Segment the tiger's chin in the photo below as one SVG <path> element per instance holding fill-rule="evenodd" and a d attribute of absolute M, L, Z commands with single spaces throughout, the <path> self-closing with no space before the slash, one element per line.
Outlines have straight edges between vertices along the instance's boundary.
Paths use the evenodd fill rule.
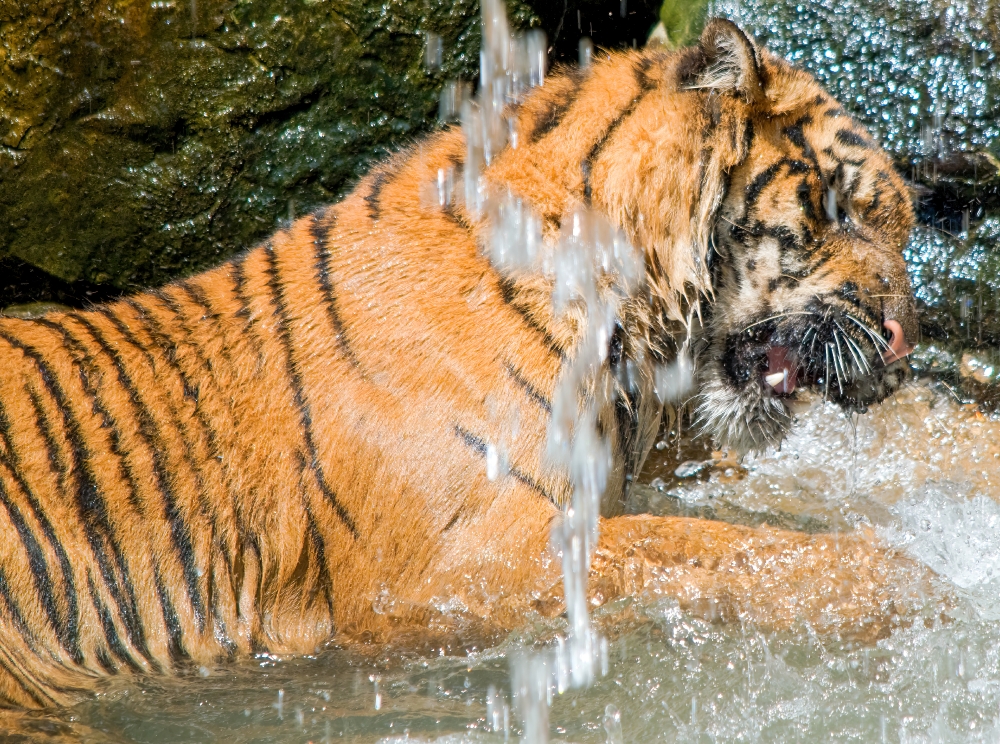
<path fill-rule="evenodd" d="M 779 445 L 791 429 L 793 418 L 790 404 L 797 392 L 777 393 L 765 383 L 754 381 L 738 388 L 728 379 L 720 361 L 712 360 L 702 368 L 696 407 L 696 416 L 701 434 L 710 437 L 720 447 L 740 454 L 764 451 L 770 447 Z"/>

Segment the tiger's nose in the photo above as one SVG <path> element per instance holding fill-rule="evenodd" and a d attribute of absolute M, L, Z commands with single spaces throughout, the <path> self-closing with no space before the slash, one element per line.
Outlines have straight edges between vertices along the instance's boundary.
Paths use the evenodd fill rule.
<path fill-rule="evenodd" d="M 908 343 L 901 325 L 897 320 L 889 319 L 884 322 L 884 326 L 889 332 L 891 336 L 888 347 L 882 354 L 883 361 L 888 365 L 898 360 L 903 358 L 912 352 L 914 347 Z"/>

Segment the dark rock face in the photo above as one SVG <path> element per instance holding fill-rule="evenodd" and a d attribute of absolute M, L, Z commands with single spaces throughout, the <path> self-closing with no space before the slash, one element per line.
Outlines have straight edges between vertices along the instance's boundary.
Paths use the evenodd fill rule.
<path fill-rule="evenodd" d="M 129 0 L 112 4 L 78 0 L 0 1 L 0 260 L 31 265 L 69 284 L 121 292 L 162 282 L 200 269 L 257 242 L 290 217 L 337 198 L 370 164 L 436 122 L 437 92 L 446 79 L 472 77 L 478 67 L 479 25 L 476 0 L 397 0 L 386 3 L 306 0 Z M 429 73 L 423 62 L 428 31 L 442 37 L 442 66 Z M 514 23 L 523 27 L 538 21 L 525 6 L 510 4 Z M 0 308 L 16 299 L 0 296 Z"/>

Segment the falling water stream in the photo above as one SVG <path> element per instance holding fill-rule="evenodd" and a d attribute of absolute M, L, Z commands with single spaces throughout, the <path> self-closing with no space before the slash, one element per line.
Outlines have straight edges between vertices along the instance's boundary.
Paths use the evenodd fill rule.
<path fill-rule="evenodd" d="M 818 397 L 807 397 L 792 434 L 779 451 L 736 462 L 666 427 L 629 499 L 628 510 L 818 532 L 868 529 L 873 539 L 932 569 L 936 578 L 909 608 L 909 620 L 882 640 L 864 642 L 819 636 L 807 625 L 776 633 L 738 622 L 721 623 L 681 609 L 676 600 L 650 592 L 587 612 L 585 582 L 610 455 L 596 428 L 594 400 L 609 384 L 600 373 L 620 298 L 633 290 L 642 275 L 642 264 L 627 241 L 598 215 L 583 209 L 569 215 L 557 245 L 544 246 L 538 221 L 517 198 L 488 191 L 479 173 L 504 146 L 517 146 L 517 133 L 502 114 L 505 106 L 545 79 L 545 40 L 540 34 L 512 35 L 500 0 L 485 1 L 480 89 L 473 97 L 458 83 L 444 88 L 441 118 L 459 117 L 469 145 L 464 181 L 443 170 L 427 193 L 443 205 L 456 198 L 494 224 L 490 258 L 501 272 L 541 270 L 553 278 L 555 309 L 584 306 L 587 322 L 579 352 L 558 383 L 549 438 L 549 457 L 571 474 L 575 494 L 552 546 L 563 558 L 568 613 L 557 619 L 536 618 L 495 647 L 438 655 L 388 653 L 375 658 L 335 647 L 308 658 L 261 657 L 175 677 L 109 681 L 95 698 L 62 713 L 0 714 L 0 736 L 15 730 L 32 738 L 105 742 L 315 742 L 336 741 L 534 742 L 763 741 L 962 742 L 1000 739 L 1000 419 L 939 376 L 924 375 L 863 417 L 850 417 Z M 994 252 L 999 220 L 988 216 L 970 227 L 968 216 L 954 233 L 927 225 L 918 230 L 907 252 L 918 294 L 928 308 L 956 302 L 944 277 L 979 282 Z M 922 137 L 928 149 L 922 167 L 939 155 L 948 131 L 944 115 L 922 123 L 905 87 L 885 91 L 884 127 L 876 133 L 892 151 L 905 137 Z M 950 71 L 948 55 L 927 62 L 901 49 L 892 52 L 922 75 L 937 102 L 974 107 L 983 94 L 981 65 Z M 818 48 L 809 58 L 784 43 L 763 2 L 745 1 L 715 8 L 751 25 L 779 51 L 812 68 L 828 60 Z M 925 371 L 948 365 L 989 382 L 995 376 L 989 349 L 961 363 L 946 348 L 926 342 L 914 362 Z M 873 18 L 871 35 L 847 40 L 874 75 L 890 79 L 877 52 L 895 38 Z M 493 478 L 505 465 L 505 451 L 491 448 L 485 463 Z M 826 84 L 844 101 L 857 92 L 841 88 L 828 63 Z M 441 64 L 440 38 L 427 38 L 429 66 Z M 978 143 L 996 136 L 991 123 L 966 134 Z M 845 2 L 829 12 L 864 13 L 863 3 Z M 611 293 L 595 290 L 601 271 L 613 279 Z M 584 62 L 594 52 L 582 45 Z"/>

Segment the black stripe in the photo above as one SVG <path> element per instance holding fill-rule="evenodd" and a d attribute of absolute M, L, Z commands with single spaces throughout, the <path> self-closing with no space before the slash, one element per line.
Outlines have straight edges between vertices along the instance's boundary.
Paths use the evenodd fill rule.
<path fill-rule="evenodd" d="M 182 418 L 177 408 L 167 396 L 166 415 L 168 423 L 172 424 L 182 442 L 182 454 L 195 479 L 195 485 L 200 498 L 203 512 L 209 520 L 212 534 L 219 532 L 215 517 L 216 513 L 211 504 L 205 478 L 204 463 L 195 454 L 192 442 L 192 434 L 189 430 L 186 420 Z M 122 319 L 108 308 L 102 307 L 102 313 L 120 335 L 123 341 L 144 356 L 152 373 L 156 374 L 157 362 L 150 350 L 140 341 Z M 189 282 L 178 285 L 186 292 L 191 291 L 189 295 L 196 304 L 202 304 L 195 299 L 201 289 L 193 290 Z M 205 425 L 203 412 L 198 409 L 196 392 L 195 397 L 197 417 Z M 207 313 L 215 317 L 210 308 L 206 305 Z M 210 437 L 206 428 L 206 439 Z"/>
<path fill-rule="evenodd" d="M 113 675 L 117 674 L 118 670 L 105 647 L 101 646 L 94 651 L 95 657 L 100 667 L 109 675 Z"/>
<path fill-rule="evenodd" d="M 469 222 L 465 215 L 460 212 L 455 204 L 447 204 L 441 211 L 446 216 L 462 230 L 471 236 L 474 232 L 475 228 L 473 224 Z"/>
<path fill-rule="evenodd" d="M 743 132 L 743 150 L 744 158 L 748 156 L 752 147 L 755 136 L 755 127 L 752 119 L 746 119 Z"/>
<path fill-rule="evenodd" d="M 95 520 L 113 549 L 121 572 L 126 576 L 128 571 L 119 547 L 113 538 L 105 504 L 95 479 L 91 454 L 86 446 L 80 423 L 73 414 L 69 399 L 53 370 L 38 350 L 5 332 L 0 329 L 0 339 L 19 350 L 33 362 L 48 393 L 53 399 L 63 418 L 63 428 L 70 443 L 71 462 L 69 472 L 78 474 L 75 498 L 78 512 L 83 523 L 88 541 L 105 577 L 113 592 L 117 584 L 104 552 L 102 539 L 95 529 Z M 45 319 L 34 321 L 39 326 L 58 326 Z M 95 408 L 98 404 L 96 396 L 92 398 Z M 145 656 L 148 651 L 140 647 Z"/>
<path fill-rule="evenodd" d="M 178 376 L 186 396 L 194 400 L 194 415 L 206 438 L 211 458 L 220 464 L 224 459 L 224 449 L 221 438 L 213 424 L 213 420 L 199 403 L 201 384 L 192 382 L 173 353 L 174 341 L 169 337 L 161 324 L 147 308 L 134 300 L 126 300 L 137 314 L 138 320 L 162 353 L 171 370 Z M 194 352 L 200 365 L 207 370 L 207 361 L 200 346 L 188 340 L 187 344 Z M 231 397 L 220 393 L 213 396 L 217 404 L 225 406 L 227 401 L 231 401 Z M 229 493 L 235 496 L 231 483 L 223 471 L 222 480 Z M 241 525 L 242 519 L 237 511 L 236 521 Z"/>
<path fill-rule="evenodd" d="M 176 341 L 170 337 L 149 310 L 134 298 L 129 298 L 124 301 L 131 307 L 137 319 L 163 356 L 164 360 L 179 377 L 184 391 L 184 396 L 197 404 L 200 398 L 200 386 L 192 383 L 180 366 L 178 360 Z M 197 352 L 201 350 L 195 347 Z"/>
<path fill-rule="evenodd" d="M 782 160 L 768 166 L 765 170 L 756 175 L 745 190 L 744 222 L 764 189 L 765 187 L 773 181 L 786 161 Z"/>
<path fill-rule="evenodd" d="M 185 293 L 191 303 L 204 309 L 204 311 L 199 321 L 209 324 L 210 330 L 213 336 L 218 337 L 220 330 L 219 325 L 220 315 L 213 307 L 210 299 L 202 287 L 191 281 L 182 281 L 172 285 Z M 219 353 L 225 363 L 231 367 L 232 361 L 227 345 L 223 343 L 219 345 Z M 187 327 L 190 332 L 194 330 Z"/>
<path fill-rule="evenodd" d="M 369 194 L 364 197 L 368 205 L 370 218 L 374 221 L 380 220 L 381 212 L 381 206 L 380 202 L 381 192 L 389 180 L 389 175 L 387 171 L 383 170 L 375 173 Z"/>
<path fill-rule="evenodd" d="M 123 643 L 115 627 L 111 613 L 100 597 L 93 581 L 93 577 L 88 573 L 87 581 L 93 605 L 97 611 L 105 638 L 112 653 L 134 671 L 139 672 L 143 671 L 141 666 L 137 663 Z"/>
<path fill-rule="evenodd" d="M 38 641 L 30 626 L 25 619 L 23 614 L 13 595 L 4 569 L 0 566 L 0 596 L 3 600 L 7 610 L 15 627 L 24 640 L 26 644 L 32 651 L 37 653 L 36 648 Z"/>
<path fill-rule="evenodd" d="M 808 178 L 803 178 L 796 188 L 796 192 L 797 198 L 805 216 L 810 221 L 815 221 L 816 217 L 816 209 L 813 201 L 814 191 L 809 183 Z"/>
<path fill-rule="evenodd" d="M 306 398 L 300 372 L 295 364 L 290 322 L 283 294 L 273 246 L 269 244 L 264 251 L 269 263 L 267 270 L 272 297 L 278 322 L 278 335 L 283 345 L 286 359 L 286 372 L 289 378 L 295 404 L 298 409 L 311 467 L 319 486 L 327 500 L 356 540 L 360 539 L 360 535 L 353 520 L 326 479 L 319 457 L 312 430 L 312 421 L 310 407 Z"/>
<path fill-rule="evenodd" d="M 319 585 L 322 589 L 332 624 L 334 617 L 334 603 L 331 591 L 333 585 L 326 560 L 326 549 L 325 542 L 319 530 L 314 516 L 307 502 L 304 507 L 306 513 L 308 531 L 316 552 L 316 560 L 319 567 Z"/>
<path fill-rule="evenodd" d="M 168 636 L 168 652 L 172 661 L 176 663 L 187 658 L 187 654 L 183 646 L 183 632 L 177 611 L 170 599 L 162 580 L 158 566 L 154 565 L 154 580 Z"/>
<path fill-rule="evenodd" d="M 336 219 L 333 210 L 325 210 L 320 213 L 314 214 L 310 228 L 316 250 L 315 255 L 315 262 L 317 277 L 327 310 L 337 341 L 342 353 L 354 367 L 358 367 L 359 363 L 347 339 L 344 323 L 337 306 L 337 299 L 330 276 L 329 267 L 330 252 L 329 247 L 329 234 L 333 227 L 330 223 Z"/>
<path fill-rule="evenodd" d="M 457 524 L 464 509 L 464 505 L 459 507 L 459 508 L 445 526 L 442 531 L 443 532 L 449 531 L 452 528 Z"/>
<path fill-rule="evenodd" d="M 528 380 L 523 375 L 520 371 L 515 368 L 511 363 L 505 364 L 505 370 L 511 378 L 526 394 L 531 399 L 535 402 L 547 412 L 551 414 L 551 402 Z"/>
<path fill-rule="evenodd" d="M 35 650 L 36 640 L 17 603 L 12 594 L 11 590 L 5 571 L 0 566 L 0 594 L 15 628 L 24 640 L 29 649 Z M 1 664 L 11 677 L 15 680 L 24 692 L 41 708 L 49 707 L 52 702 L 43 700 L 32 687 L 29 687 L 24 678 L 25 674 L 23 669 L 15 668 L 14 660 L 8 655 L 7 663 Z"/>
<path fill-rule="evenodd" d="M 568 70 L 566 77 L 571 81 L 571 88 L 560 98 L 549 101 L 547 106 L 533 123 L 530 131 L 527 136 L 527 143 L 533 144 L 559 126 L 563 118 L 577 98 L 580 92 L 581 86 L 591 68 L 585 68 L 573 67 Z"/>
<path fill-rule="evenodd" d="M 456 435 L 460 437 L 465 443 L 468 446 L 479 454 L 485 457 L 487 453 L 488 446 L 486 441 L 476 436 L 467 430 L 456 424 L 454 428 Z"/>
<path fill-rule="evenodd" d="M 235 313 L 237 317 L 242 317 L 246 319 L 249 327 L 251 320 L 252 313 L 245 295 L 246 291 L 246 270 L 245 263 L 250 253 L 244 253 L 230 262 L 231 274 L 234 284 L 234 294 L 236 299 L 240 305 L 240 309 Z"/>
<path fill-rule="evenodd" d="M 455 433 L 468 447 L 484 457 L 487 455 L 488 445 L 486 441 L 456 424 L 454 428 Z M 514 465 L 510 465 L 508 471 L 510 475 L 527 487 L 537 492 L 550 502 L 555 503 L 553 497 L 528 474 Z"/>
<path fill-rule="evenodd" d="M 175 325 L 183 335 L 182 340 L 191 348 L 200 349 L 199 345 L 193 341 L 194 333 L 185 316 L 183 309 L 174 297 L 169 293 L 166 287 L 147 293 L 157 299 L 174 317 L 176 321 Z M 199 357 L 209 374 L 214 374 L 214 367 L 211 357 L 202 354 Z"/>
<path fill-rule="evenodd" d="M 871 144 L 866 138 L 855 132 L 848 129 L 841 129 L 836 132 L 835 137 L 838 142 L 847 146 L 863 148 L 870 148 Z"/>
<path fill-rule="evenodd" d="M 177 432 L 183 445 L 183 456 L 194 476 L 197 490 L 201 497 L 204 511 L 212 520 L 213 534 L 216 528 L 213 516 L 214 512 L 207 500 L 208 491 L 205 482 L 204 473 L 200 458 L 195 457 L 188 427 L 168 394 L 166 398 L 167 418 Z M 141 343 L 125 322 L 109 308 L 101 306 L 98 310 L 111 323 L 124 342 L 138 352 L 146 359 L 150 372 L 156 376 L 158 364 L 150 349 Z M 196 392 L 193 398 L 197 404 L 198 395 Z"/>
<path fill-rule="evenodd" d="M 88 542 L 97 561 L 103 578 L 117 604 L 133 645 L 155 668 L 156 662 L 148 648 L 128 565 L 110 522 L 107 507 L 94 482 L 92 471 L 88 465 L 89 485 L 79 488 L 77 494 L 78 510 Z M 100 399 L 86 372 L 87 367 L 96 368 L 96 363 L 85 346 L 64 327 L 43 317 L 34 322 L 60 334 L 63 346 L 79 355 L 79 360 L 74 360 L 80 370 L 81 384 L 95 414 L 101 417 L 102 427 L 108 430 L 113 452 L 118 460 L 120 477 L 130 488 L 130 503 L 137 513 L 143 513 L 138 498 L 137 480 L 129 465 L 122 445 L 120 428 Z M 81 452 L 88 463 L 91 458 L 89 451 L 81 449 L 74 444 L 74 450 L 78 459 Z M 112 566 L 106 549 L 110 548 L 117 570 Z M 64 489 L 68 492 L 70 486 L 64 485 Z M 45 415 L 39 407 L 39 415 Z M 123 586 L 119 586 L 119 575 Z"/>
<path fill-rule="evenodd" d="M 128 303 L 134 310 L 140 323 L 161 352 L 170 369 L 178 376 L 186 397 L 194 401 L 195 405 L 194 409 L 195 415 L 207 439 L 211 455 L 218 461 L 222 459 L 222 452 L 220 436 L 212 424 L 211 420 L 199 404 L 200 394 L 200 383 L 193 382 L 180 365 L 175 352 L 176 344 L 153 314 L 144 306 L 133 299 L 128 299 Z M 186 344 L 194 351 L 200 365 L 210 374 L 209 364 L 200 346 L 188 340 Z M 216 400 L 224 403 L 228 398 L 223 395 L 216 395 Z"/>
<path fill-rule="evenodd" d="M 782 252 L 789 252 L 803 249 L 801 238 L 789 228 L 784 225 L 772 226 L 766 226 L 761 224 L 756 227 L 754 232 L 762 236 L 769 236 L 777 241 Z"/>
<path fill-rule="evenodd" d="M 811 115 L 804 115 L 791 124 L 784 128 L 783 132 L 786 137 L 808 157 L 808 153 L 812 152 L 811 146 L 805 138 L 804 133 L 804 127 L 812 123 L 813 120 Z"/>
<path fill-rule="evenodd" d="M 530 316 L 526 309 L 517 303 L 518 293 L 515 281 L 508 277 L 500 277 L 497 282 L 502 298 L 506 304 L 516 311 L 520 315 L 527 326 L 541 335 L 550 352 L 560 358 L 564 362 L 567 356 L 556 340 L 543 325 Z"/>
<path fill-rule="evenodd" d="M 247 292 L 246 261 L 250 254 L 246 253 L 234 259 L 231 263 L 234 286 L 234 297 L 241 309 L 236 312 L 236 316 L 245 319 L 244 336 L 252 346 L 258 357 L 258 368 L 263 369 L 265 365 L 265 357 L 262 340 L 257 333 L 250 333 L 259 320 L 254 317 L 250 297 Z"/>
<path fill-rule="evenodd" d="M 82 314 L 73 314 L 72 318 L 86 329 L 88 333 L 111 361 L 115 369 L 119 383 L 126 393 L 138 422 L 138 434 L 143 440 L 152 458 L 153 472 L 157 490 L 163 500 L 164 514 L 171 526 L 171 535 L 177 554 L 182 566 L 187 590 L 200 633 L 204 631 L 206 619 L 205 611 L 198 584 L 198 576 L 191 534 L 178 505 L 178 500 L 172 486 L 171 468 L 165 458 L 166 449 L 160 429 L 148 407 L 139 395 L 134 382 L 127 372 L 123 360 L 101 331 Z"/>
<path fill-rule="evenodd" d="M 13 445 L 9 417 L 1 404 L 0 406 L 0 436 L 6 445 L 7 455 L 2 458 L 3 463 L 13 475 L 15 481 L 25 496 L 35 519 L 39 524 L 46 540 L 55 554 L 63 576 L 67 614 L 65 621 L 57 624 L 59 640 L 62 646 L 76 663 L 82 663 L 83 655 L 79 643 L 79 612 L 77 595 L 73 573 L 67 554 L 40 502 L 21 470 L 22 464 L 16 449 Z M 34 395 L 36 418 L 35 424 L 48 443 L 50 468 L 54 474 L 58 474 L 59 468 L 52 448 L 55 444 L 51 439 L 51 434 L 43 429 L 43 422 L 37 417 L 44 416 L 44 411 L 40 409 L 41 401 Z"/>
<path fill-rule="evenodd" d="M 0 501 L 8 515 L 9 520 L 17 532 L 28 559 L 28 563 L 39 601 L 56 636 L 64 647 L 70 645 L 67 651 L 72 654 L 72 646 L 67 641 L 63 623 L 59 617 L 55 602 L 53 584 L 43 550 L 20 510 L 10 497 L 1 480 L 0 483 Z"/>
<path fill-rule="evenodd" d="M 842 300 L 859 310 L 862 315 L 867 316 L 863 318 L 876 327 L 880 327 L 881 323 L 882 313 L 864 301 L 860 293 L 858 285 L 852 281 L 845 281 L 835 290 L 834 294 Z"/>
<path fill-rule="evenodd" d="M 640 91 L 609 125 L 591 148 L 587 155 L 581 163 L 581 169 L 583 173 L 584 194 L 588 204 L 591 197 L 590 175 L 594 164 L 610 141 L 613 135 L 626 119 L 629 118 L 644 98 L 646 94 L 655 88 L 655 81 L 649 79 L 646 73 L 653 61 L 649 59 L 644 59 L 633 70 Z"/>

